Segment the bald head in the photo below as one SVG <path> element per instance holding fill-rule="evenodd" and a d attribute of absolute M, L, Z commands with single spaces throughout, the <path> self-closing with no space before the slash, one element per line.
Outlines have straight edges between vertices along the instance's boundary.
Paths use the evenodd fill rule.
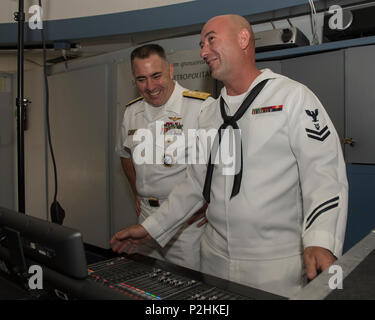
<path fill-rule="evenodd" d="M 223 81 L 226 87 L 229 87 L 236 79 L 240 79 L 249 76 L 247 75 L 257 73 L 255 62 L 255 43 L 253 31 L 248 21 L 244 18 L 238 15 L 224 15 L 217 16 L 209 20 L 204 26 L 201 33 L 201 56 L 209 66 L 211 70 L 211 75 L 216 79 Z"/>
<path fill-rule="evenodd" d="M 220 23 L 224 23 L 227 24 L 228 27 L 230 25 L 237 29 L 244 28 L 250 29 L 250 25 L 248 21 L 240 15 L 228 14 L 229 15 L 224 15 L 216 16 L 210 19 L 206 24 L 208 24 L 212 22 L 219 21 Z"/>
<path fill-rule="evenodd" d="M 202 30 L 207 26 L 209 26 L 213 24 L 216 25 L 220 25 L 234 35 L 239 33 L 242 30 L 246 30 L 249 34 L 249 44 L 254 48 L 255 42 L 254 44 L 255 39 L 254 34 L 249 22 L 243 17 L 239 15 L 231 14 L 227 14 L 229 15 L 222 15 L 214 17 L 208 21 L 205 25 Z"/>

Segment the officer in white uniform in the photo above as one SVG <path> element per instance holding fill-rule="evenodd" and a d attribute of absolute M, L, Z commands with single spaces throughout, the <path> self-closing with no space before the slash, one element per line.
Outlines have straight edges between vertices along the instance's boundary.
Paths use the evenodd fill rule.
<path fill-rule="evenodd" d="M 164 52 L 160 46 L 154 45 L 146 45 L 135 50 L 132 61 L 134 74 L 139 91 L 143 96 L 128 103 L 125 112 L 116 149 L 123 163 L 130 158 L 135 174 L 135 186 L 132 186 L 137 200 L 135 207 L 139 206 L 139 223 L 143 222 L 146 218 L 154 213 L 168 196 L 174 186 L 185 179 L 186 173 L 187 156 L 189 151 L 188 129 L 195 129 L 198 124 L 198 117 L 205 102 L 213 101 L 209 94 L 185 89 L 173 80 L 173 66 L 168 64 L 164 57 Z M 138 251 L 161 260 L 165 259 L 176 264 L 198 270 L 200 266 L 200 238 L 206 226 L 198 227 L 194 224 L 185 223 L 163 249 L 156 243 L 147 244 Z M 162 52 L 160 57 L 156 52 Z M 146 86 L 145 81 L 150 81 Z M 126 174 L 127 169 L 123 166 Z"/>
<path fill-rule="evenodd" d="M 242 180 L 238 194 L 233 197 L 234 175 L 222 175 L 224 163 L 215 164 L 210 189 L 211 200 L 207 213 L 208 225 L 202 238 L 201 247 L 201 271 L 287 297 L 291 296 L 300 289 L 307 277 L 312 280 L 319 270 L 324 270 L 342 254 L 347 212 L 348 190 L 345 166 L 340 143 L 334 127 L 322 105 L 313 93 L 303 85 L 267 69 L 260 71 L 256 69 L 254 59 L 254 46 L 251 42 L 251 29 L 245 20 L 238 16 L 220 16 L 209 21 L 202 30 L 201 55 L 210 66 L 213 77 L 223 80 L 225 86 L 221 92 L 221 97 L 203 111 L 199 119 L 199 129 L 219 128 L 223 121 L 220 103 L 222 97 L 227 116 L 233 116 L 248 94 L 264 80 L 268 79 L 265 85 L 253 102 L 237 123 L 241 131 L 241 139 L 243 151 Z M 129 244 L 128 239 L 141 242 L 148 234 L 162 246 L 170 238 L 164 231 L 176 229 L 180 222 L 187 218 L 203 204 L 202 191 L 206 181 L 206 166 L 193 165 L 188 168 L 188 178 L 175 188 L 158 212 L 139 226 L 133 226 L 117 234 L 112 241 L 115 250 L 122 250 Z M 239 77 L 245 74 L 238 67 L 236 60 L 242 69 L 246 70 L 246 61 L 250 61 L 248 76 L 243 78 L 248 83 L 242 86 L 231 73 L 235 73 Z M 232 48 L 233 52 L 223 51 Z"/>

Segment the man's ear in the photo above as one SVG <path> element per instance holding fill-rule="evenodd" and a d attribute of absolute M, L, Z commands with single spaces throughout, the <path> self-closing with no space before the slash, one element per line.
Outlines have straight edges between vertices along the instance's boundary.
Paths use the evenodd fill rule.
<path fill-rule="evenodd" d="M 169 68 L 170 78 L 173 79 L 174 77 L 174 67 L 173 63 L 169 63 Z"/>
<path fill-rule="evenodd" d="M 248 30 L 244 28 L 245 29 L 241 29 L 238 35 L 239 42 L 241 49 L 244 49 L 248 47 L 250 42 L 250 34 Z"/>

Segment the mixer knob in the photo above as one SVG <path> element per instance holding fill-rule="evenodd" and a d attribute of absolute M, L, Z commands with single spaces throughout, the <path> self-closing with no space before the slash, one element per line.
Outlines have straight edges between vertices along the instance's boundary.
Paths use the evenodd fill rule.
<path fill-rule="evenodd" d="M 188 285 L 192 285 L 196 283 L 196 281 L 194 280 L 190 280 L 192 281 L 188 281 L 187 284 Z"/>
<path fill-rule="evenodd" d="M 173 281 L 173 285 L 176 287 L 179 286 L 180 281 L 178 281 L 177 279 Z"/>
<path fill-rule="evenodd" d="M 176 280 L 175 282 L 175 286 L 177 287 L 182 285 L 183 283 L 183 281 L 179 280 L 181 281 Z"/>
<path fill-rule="evenodd" d="M 166 283 L 170 283 L 171 281 L 171 279 L 170 278 L 167 278 L 163 279 L 163 282 Z"/>

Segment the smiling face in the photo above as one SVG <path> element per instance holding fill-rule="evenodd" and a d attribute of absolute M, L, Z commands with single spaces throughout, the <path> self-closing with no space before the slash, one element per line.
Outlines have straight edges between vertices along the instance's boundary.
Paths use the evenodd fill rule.
<path fill-rule="evenodd" d="M 201 51 L 201 56 L 210 68 L 212 77 L 223 82 L 228 94 L 233 95 L 237 95 L 242 93 L 248 89 L 252 82 L 261 72 L 256 69 L 255 58 L 255 45 L 254 34 L 248 21 L 240 15 L 221 15 L 213 18 L 206 23 L 202 30 L 200 43 Z"/>
<path fill-rule="evenodd" d="M 132 63 L 133 73 L 137 87 L 141 96 L 143 96 L 145 100 L 153 106 L 158 107 L 166 103 L 169 99 L 173 92 L 175 84 L 173 80 L 173 66 L 156 54 L 152 54 L 148 57 L 143 59 L 139 58 L 135 58 Z"/>
<path fill-rule="evenodd" d="M 240 52 L 239 47 L 238 39 L 231 25 L 229 18 L 224 16 L 222 17 L 217 17 L 210 20 L 203 28 L 201 34 L 201 40 L 200 44 L 201 50 L 201 56 L 210 68 L 211 74 L 214 78 L 225 82 L 225 81 L 233 70 L 233 66 Z"/>

